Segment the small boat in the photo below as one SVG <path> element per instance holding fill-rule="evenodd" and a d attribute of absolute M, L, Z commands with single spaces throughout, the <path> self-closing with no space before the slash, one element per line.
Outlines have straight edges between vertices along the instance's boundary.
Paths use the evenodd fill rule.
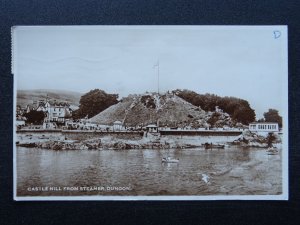
<path fill-rule="evenodd" d="M 279 151 L 278 150 L 276 147 L 269 147 L 267 151 L 268 155 L 274 155 L 278 154 Z"/>
<path fill-rule="evenodd" d="M 179 159 L 175 159 L 170 157 L 164 157 L 163 159 L 162 157 L 162 162 L 169 163 L 178 163 L 179 161 Z"/>
<path fill-rule="evenodd" d="M 269 152 L 266 154 L 271 155 L 278 155 L 278 152 Z"/>
<path fill-rule="evenodd" d="M 49 137 L 47 137 L 44 135 L 41 136 L 37 138 L 42 139 L 49 139 Z"/>
<path fill-rule="evenodd" d="M 206 148 L 205 149 L 217 148 L 224 149 L 225 147 L 225 145 L 219 144 L 214 144 L 210 143 L 212 144 L 206 143 L 202 145 Z"/>

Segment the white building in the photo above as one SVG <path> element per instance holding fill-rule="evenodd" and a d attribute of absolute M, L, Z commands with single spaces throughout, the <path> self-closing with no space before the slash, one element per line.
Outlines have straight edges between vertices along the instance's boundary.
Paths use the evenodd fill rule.
<path fill-rule="evenodd" d="M 40 102 L 39 107 L 38 105 L 37 111 L 42 111 L 46 113 L 45 123 L 49 123 L 52 122 L 60 124 L 64 124 L 66 120 L 66 118 L 70 118 L 72 114 L 72 111 L 68 103 L 62 103 L 46 101 L 46 103 L 44 103 Z"/>
<path fill-rule="evenodd" d="M 152 124 L 151 124 L 147 126 L 146 127 L 147 131 L 153 133 L 154 131 L 154 133 L 158 132 L 158 127 L 156 125 Z"/>
<path fill-rule="evenodd" d="M 279 132 L 279 127 L 278 123 L 274 122 L 254 122 L 249 124 L 249 130 L 253 132 L 265 133 L 274 132 Z"/>
<path fill-rule="evenodd" d="M 113 129 L 114 131 L 118 131 L 122 130 L 123 126 L 122 127 L 122 122 L 118 121 L 115 121 L 113 124 Z"/>

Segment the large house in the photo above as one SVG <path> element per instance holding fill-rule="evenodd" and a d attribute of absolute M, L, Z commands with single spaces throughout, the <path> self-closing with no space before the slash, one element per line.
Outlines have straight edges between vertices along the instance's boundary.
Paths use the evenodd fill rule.
<path fill-rule="evenodd" d="M 65 124 L 66 119 L 70 118 L 72 114 L 72 109 L 71 109 L 69 104 L 64 102 L 60 102 L 52 101 L 52 102 L 47 100 L 45 103 L 41 101 L 39 101 L 39 104 L 37 108 L 37 111 L 41 111 L 45 112 L 46 116 L 44 122 L 47 123 Z"/>

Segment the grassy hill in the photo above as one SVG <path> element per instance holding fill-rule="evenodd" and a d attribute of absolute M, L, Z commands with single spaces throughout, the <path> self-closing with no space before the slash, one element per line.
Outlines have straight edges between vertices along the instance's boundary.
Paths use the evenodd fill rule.
<path fill-rule="evenodd" d="M 207 123 L 214 113 L 212 112 L 206 112 L 200 108 L 189 103 L 176 95 L 170 94 L 159 95 L 157 94 L 146 94 L 142 95 L 131 95 L 123 99 L 118 103 L 108 108 L 97 115 L 91 118 L 92 122 L 109 125 L 118 120 L 122 122 L 127 126 L 147 125 L 159 121 L 160 126 L 171 126 L 183 127 L 190 126 L 194 128 L 207 127 Z M 229 115 L 225 113 L 219 113 L 219 118 L 221 122 L 216 121 L 220 126 L 225 125 L 231 126 L 233 124 Z"/>
<path fill-rule="evenodd" d="M 25 107 L 29 104 L 32 104 L 34 100 L 35 101 L 42 99 L 46 99 L 48 95 L 48 99 L 53 100 L 55 100 L 59 102 L 67 102 L 71 105 L 75 106 L 79 106 L 79 101 L 82 94 L 77 92 L 58 90 L 37 89 L 35 90 L 18 90 L 17 93 L 17 105 L 19 105 L 24 108 Z"/>

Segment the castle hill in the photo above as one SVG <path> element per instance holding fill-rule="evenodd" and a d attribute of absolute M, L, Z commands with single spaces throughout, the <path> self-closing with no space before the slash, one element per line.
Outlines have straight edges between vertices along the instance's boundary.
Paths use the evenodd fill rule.
<path fill-rule="evenodd" d="M 95 89 L 83 95 L 77 93 L 62 91 L 55 92 L 39 90 L 18 91 L 17 96 L 16 119 L 15 125 L 17 134 L 16 145 L 22 147 L 58 150 L 107 150 L 112 149 L 116 150 L 129 149 L 184 149 L 188 148 L 219 149 L 225 149 L 235 145 L 246 147 L 271 148 L 281 145 L 281 137 L 282 119 L 276 108 L 264 113 L 264 118 L 256 119 L 255 112 L 246 100 L 233 97 L 222 97 L 212 94 L 201 94 L 188 90 L 174 90 L 163 93 L 147 92 L 143 94 L 134 94 L 118 99 L 118 94 L 109 94 L 102 90 Z"/>

